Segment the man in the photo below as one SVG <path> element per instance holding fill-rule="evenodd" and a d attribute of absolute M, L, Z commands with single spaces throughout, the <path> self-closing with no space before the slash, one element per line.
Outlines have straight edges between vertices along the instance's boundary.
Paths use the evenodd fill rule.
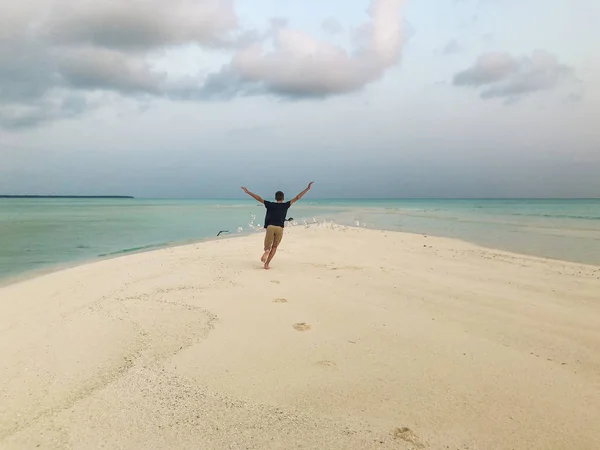
<path fill-rule="evenodd" d="M 275 254 L 283 236 L 283 232 L 286 219 L 287 212 L 291 205 L 302 198 L 311 188 L 314 182 L 310 182 L 307 188 L 290 201 L 284 203 L 284 193 L 280 191 L 276 192 L 275 197 L 276 202 L 265 201 L 259 196 L 249 191 L 246 187 L 241 187 L 244 192 L 266 206 L 266 214 L 264 224 L 266 231 L 264 242 L 264 252 L 261 258 L 261 262 L 263 263 L 266 270 L 270 269 L 269 265 Z"/>

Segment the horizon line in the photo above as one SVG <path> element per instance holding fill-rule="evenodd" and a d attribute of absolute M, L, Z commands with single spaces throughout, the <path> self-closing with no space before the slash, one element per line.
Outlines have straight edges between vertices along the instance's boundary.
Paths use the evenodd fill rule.
<path fill-rule="evenodd" d="M 401 197 L 321 197 L 305 198 L 304 201 L 317 200 L 421 200 L 600 200 L 600 196 L 574 197 L 554 197 L 534 196 L 512 197 L 445 197 L 429 196 Z M 229 197 L 166 197 L 144 196 L 116 195 L 85 195 L 67 194 L 63 195 L 59 194 L 0 194 L 0 198 L 13 199 L 42 198 L 55 199 L 59 198 L 70 199 L 114 199 L 157 200 L 225 200 L 229 201 L 238 200 L 246 200 L 245 196 Z"/>

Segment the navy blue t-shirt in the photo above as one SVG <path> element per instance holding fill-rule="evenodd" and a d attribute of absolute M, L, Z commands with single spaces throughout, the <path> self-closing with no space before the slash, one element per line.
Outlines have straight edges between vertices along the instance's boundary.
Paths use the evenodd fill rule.
<path fill-rule="evenodd" d="M 283 203 L 279 203 L 267 201 L 263 201 L 266 208 L 266 214 L 265 219 L 264 228 L 266 228 L 270 225 L 284 227 L 286 218 L 287 212 L 291 205 L 290 201 Z"/>

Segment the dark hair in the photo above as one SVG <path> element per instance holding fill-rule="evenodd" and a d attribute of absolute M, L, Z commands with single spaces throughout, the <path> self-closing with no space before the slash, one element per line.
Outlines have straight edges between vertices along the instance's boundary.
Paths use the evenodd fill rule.
<path fill-rule="evenodd" d="M 282 191 L 278 191 L 275 193 L 275 197 L 276 201 L 283 201 L 284 199 L 284 193 Z"/>

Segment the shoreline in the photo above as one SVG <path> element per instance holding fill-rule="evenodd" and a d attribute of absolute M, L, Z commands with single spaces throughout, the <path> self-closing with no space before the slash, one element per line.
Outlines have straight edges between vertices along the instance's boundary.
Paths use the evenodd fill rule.
<path fill-rule="evenodd" d="M 139 248 L 144 251 L 188 244 L 214 238 L 219 230 L 226 229 L 235 234 L 241 224 L 248 233 L 250 216 L 262 219 L 260 203 L 253 206 L 239 201 L 232 202 L 211 200 L 205 202 L 149 201 L 134 198 L 122 212 L 121 203 L 109 201 L 102 207 L 65 202 L 59 207 L 30 208 L 23 206 L 4 210 L 0 222 L 4 226 L 8 225 L 8 232 L 2 236 L 3 255 L 0 259 L 0 285 L 61 269 L 91 262 L 120 253 L 135 254 Z M 554 207 L 516 201 L 497 207 L 490 203 L 416 202 L 411 206 L 410 202 L 391 199 L 389 205 L 374 200 L 358 203 L 350 201 L 324 202 L 305 201 L 292 214 L 301 225 L 304 219 L 311 223 L 313 217 L 346 226 L 365 226 L 375 229 L 452 238 L 487 248 L 556 260 L 600 266 L 600 222 L 585 221 L 583 217 L 600 217 L 600 203 L 558 202 Z M 558 213 L 581 218 L 573 221 L 542 219 L 537 215 Z M 168 213 L 177 211 L 178 216 L 170 218 Z M 108 220 L 106 228 L 102 220 Z"/>
<path fill-rule="evenodd" d="M 0 289 L 15 284 L 32 280 L 39 277 L 101 262 L 136 255 L 150 253 L 167 249 L 182 247 L 231 238 L 240 238 L 254 234 L 250 232 L 241 232 L 239 233 L 203 238 L 163 244 L 150 245 L 138 250 L 124 251 L 119 251 L 106 255 L 102 255 L 79 261 L 61 263 L 31 271 L 29 271 L 14 275 L 5 277 L 0 277 Z"/>
<path fill-rule="evenodd" d="M 166 450 L 249 448 L 272 449 L 293 446 L 333 449 L 429 449 L 446 448 L 538 450 L 599 449 L 600 439 L 593 426 L 600 418 L 600 336 L 595 319 L 600 312 L 600 268 L 497 251 L 448 238 L 357 228 L 293 227 L 286 236 L 269 272 L 259 263 L 262 236 L 251 234 L 122 256 L 69 269 L 0 288 L 0 360 L 0 447 L 9 450 L 27 448 L 162 448 Z"/>
<path fill-rule="evenodd" d="M 150 253 L 167 249 L 183 247 L 209 242 L 234 238 L 242 238 L 256 234 L 262 234 L 265 230 L 255 231 L 232 232 L 226 235 L 216 236 L 163 244 L 149 245 L 145 248 L 124 252 L 118 251 L 108 255 L 102 255 L 79 261 L 60 263 L 39 269 L 5 277 L 0 277 L 0 288 L 27 281 L 46 275 L 117 258 Z M 325 224 L 319 223 L 309 223 L 307 227 L 299 223 L 294 226 L 289 226 L 290 229 L 299 228 L 326 227 L 331 224 L 339 228 L 377 231 L 402 234 L 410 236 L 427 236 L 454 241 L 479 248 L 515 256 L 529 258 L 557 263 L 564 263 L 593 268 L 600 268 L 600 263 L 581 262 L 567 259 L 551 258 L 530 253 L 523 253 L 497 247 L 485 245 L 475 241 L 436 234 L 429 234 L 380 228 L 363 227 L 352 225 L 340 225 L 332 221 L 326 221 Z"/>

